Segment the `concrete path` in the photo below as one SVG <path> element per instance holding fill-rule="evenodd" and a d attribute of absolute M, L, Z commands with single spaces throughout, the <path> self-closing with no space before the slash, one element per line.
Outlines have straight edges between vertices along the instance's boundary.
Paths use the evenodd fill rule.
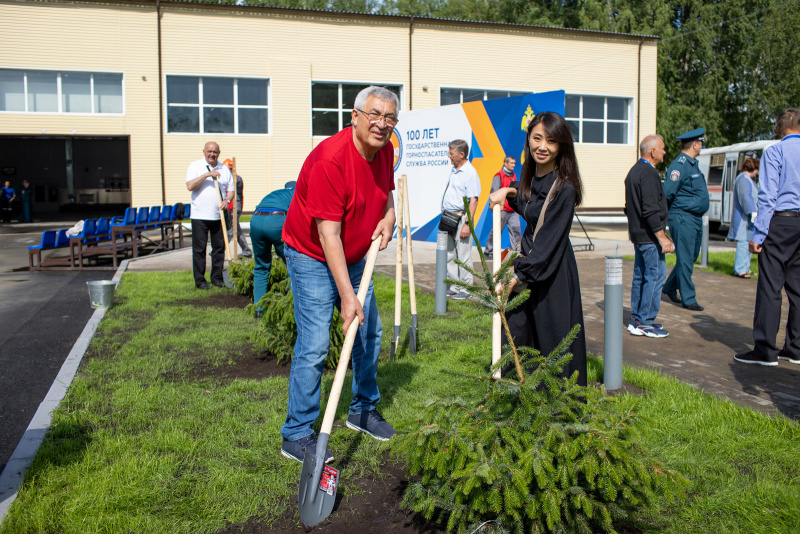
<path fill-rule="evenodd" d="M 706 308 L 703 312 L 691 312 L 663 297 L 658 319 L 671 334 L 666 338 L 656 339 L 623 334 L 623 359 L 626 364 L 655 369 L 693 385 L 702 391 L 728 398 L 737 403 L 772 414 L 778 413 L 800 420 L 800 366 L 782 361 L 778 367 L 769 368 L 738 363 L 733 360 L 734 353 L 752 349 L 752 326 L 756 287 L 756 279 L 746 280 L 704 271 L 696 267 L 693 279 L 697 288 L 698 302 Z M 603 354 L 604 332 L 603 324 L 604 306 L 605 254 L 633 255 L 633 248 L 630 242 L 613 239 L 594 239 L 595 252 L 576 252 L 580 278 L 588 350 L 595 354 Z M 415 281 L 421 289 L 433 293 L 435 288 L 435 244 L 414 242 Z M 625 260 L 623 268 L 623 287 L 624 325 L 628 323 L 630 315 L 630 290 L 633 262 Z M 376 271 L 394 277 L 396 253 L 393 243 L 381 256 Z M 779 345 L 782 344 L 788 303 L 784 295 L 782 324 L 778 335 Z M 711 247 L 711 251 L 731 250 L 729 246 Z M 478 253 L 474 250 L 475 267 L 479 268 Z M 573 235 L 573 244 L 581 242 Z M 402 275 L 407 282 L 407 269 Z"/>

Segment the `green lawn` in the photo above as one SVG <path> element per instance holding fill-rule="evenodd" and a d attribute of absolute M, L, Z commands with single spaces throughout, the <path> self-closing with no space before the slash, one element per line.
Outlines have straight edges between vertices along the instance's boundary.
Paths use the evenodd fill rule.
<path fill-rule="evenodd" d="M 239 309 L 209 307 L 195 299 L 220 297 L 225 290 L 195 291 L 189 272 L 177 273 L 127 273 L 117 291 L 118 304 L 107 313 L 62 406 L 54 412 L 53 426 L 27 475 L 25 483 L 0 533 L 206 533 L 256 517 L 269 523 L 289 508 L 299 480 L 300 465 L 280 456 L 280 427 L 285 416 L 287 380 L 283 378 L 225 381 L 196 378 L 198 367 L 230 366 L 248 346 L 257 322 Z M 647 532 L 680 533 L 800 533 L 800 424 L 769 416 L 699 393 L 691 387 L 649 371 L 625 369 L 625 380 L 648 390 L 639 400 L 640 410 L 650 418 L 644 443 L 652 455 L 688 476 L 693 482 L 686 499 L 640 515 L 638 526 Z M 475 314 L 471 303 L 451 302 L 448 317 L 433 316 L 434 297 L 418 293 L 420 352 L 411 357 L 403 347 L 396 362 L 383 361 L 379 371 L 383 415 L 399 428 L 413 420 L 424 400 L 453 393 L 469 396 L 470 383 L 442 371 L 485 372 L 490 352 L 490 317 Z M 344 387 L 330 446 L 342 471 L 340 483 L 378 474 L 381 452 L 387 446 L 343 428 L 350 391 Z M 392 332 L 394 281 L 382 276 L 374 277 L 385 333 Z M 324 377 L 323 396 L 326 400 L 333 374 Z M 596 379 L 601 363 L 595 360 L 589 379 Z M 383 355 L 388 355 L 391 335 L 384 335 Z"/>
<path fill-rule="evenodd" d="M 703 270 L 733 276 L 733 270 L 735 258 L 735 251 L 725 252 L 709 252 L 708 257 L 708 267 Z M 754 277 L 757 277 L 758 271 L 758 255 L 753 255 L 751 260 L 750 269 L 754 273 Z M 675 254 L 667 254 L 665 257 L 666 261 L 666 265 L 670 267 L 675 265 L 676 258 Z M 634 255 L 625 255 L 622 259 L 634 261 Z M 699 257 L 695 262 L 695 266 L 699 266 L 700 261 Z"/>

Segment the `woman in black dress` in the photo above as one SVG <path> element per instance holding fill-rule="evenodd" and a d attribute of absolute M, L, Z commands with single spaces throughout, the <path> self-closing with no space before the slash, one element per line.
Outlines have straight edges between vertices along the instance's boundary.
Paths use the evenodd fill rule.
<path fill-rule="evenodd" d="M 526 220 L 527 226 L 521 241 L 521 256 L 514 260 L 514 276 L 510 283 L 513 288 L 519 281 L 526 282 L 531 295 L 523 304 L 507 313 L 509 329 L 517 346 L 531 346 L 546 356 L 565 338 L 574 325 L 579 324 L 581 329 L 569 349 L 573 358 L 563 371 L 562 376 L 571 376 L 574 371 L 579 372 L 578 383 L 583 386 L 587 384 L 586 347 L 578 271 L 569 236 L 575 209 L 582 201 L 582 185 L 570 130 L 565 120 L 558 113 L 544 112 L 535 116 L 528 126 L 523 166 L 520 180 L 490 195 L 490 207 L 508 200 L 510 206 Z M 553 188 L 543 221 L 534 243 L 533 236 L 545 199 Z"/>

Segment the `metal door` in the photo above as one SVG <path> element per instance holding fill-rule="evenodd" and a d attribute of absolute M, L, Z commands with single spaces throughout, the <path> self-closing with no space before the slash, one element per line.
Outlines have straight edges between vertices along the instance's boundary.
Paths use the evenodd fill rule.
<path fill-rule="evenodd" d="M 725 171 L 724 172 L 722 198 L 722 224 L 729 225 L 732 219 L 733 199 L 733 187 L 737 174 L 738 154 L 733 153 L 726 155 Z"/>

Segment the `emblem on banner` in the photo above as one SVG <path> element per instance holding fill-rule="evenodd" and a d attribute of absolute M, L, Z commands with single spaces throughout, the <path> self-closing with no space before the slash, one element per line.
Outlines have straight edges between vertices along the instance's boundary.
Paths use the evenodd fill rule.
<path fill-rule="evenodd" d="M 525 113 L 522 118 L 521 127 L 522 131 L 527 131 L 528 126 L 530 122 L 536 116 L 529 104 Z"/>
<path fill-rule="evenodd" d="M 395 129 L 390 137 L 390 141 L 393 147 L 394 153 L 393 168 L 393 172 L 396 172 L 399 168 L 402 157 L 403 148 L 401 135 L 400 137 Z"/>

